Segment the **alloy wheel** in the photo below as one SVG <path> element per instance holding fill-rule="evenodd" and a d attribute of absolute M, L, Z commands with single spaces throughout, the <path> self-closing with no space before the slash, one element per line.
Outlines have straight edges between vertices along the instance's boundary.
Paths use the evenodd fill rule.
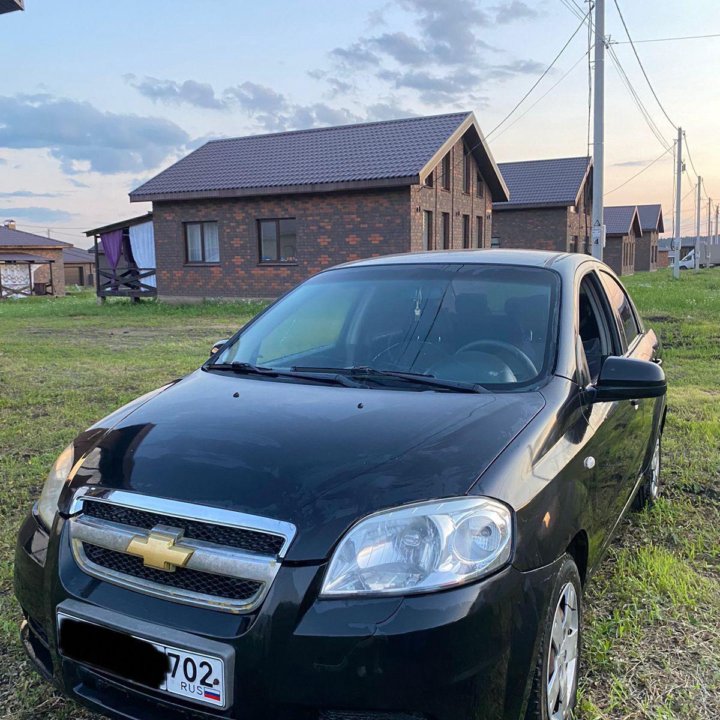
<path fill-rule="evenodd" d="M 579 603 L 574 585 L 568 581 L 562 588 L 553 618 L 551 635 L 549 645 L 546 678 L 548 717 L 552 720 L 570 720 L 576 685 L 578 664 L 579 624 Z"/>

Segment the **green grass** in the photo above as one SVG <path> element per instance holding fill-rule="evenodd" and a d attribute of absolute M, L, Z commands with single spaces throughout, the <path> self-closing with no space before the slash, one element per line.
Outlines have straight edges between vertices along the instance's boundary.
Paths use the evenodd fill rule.
<path fill-rule="evenodd" d="M 679 283 L 671 281 L 669 271 L 637 275 L 626 282 L 648 323 L 658 331 L 665 345 L 665 367 L 670 381 L 669 414 L 665 436 L 664 497 L 653 510 L 629 517 L 587 592 L 585 645 L 578 716 L 586 720 L 668 720 L 675 718 L 714 720 L 720 716 L 720 326 L 720 268 L 696 274 L 686 272 Z M 33 673 L 17 641 L 18 609 L 12 594 L 12 560 L 15 535 L 22 518 L 38 494 L 53 458 L 77 433 L 119 405 L 195 368 L 206 356 L 212 342 L 233 332 L 260 308 L 251 304 L 210 304 L 180 307 L 151 303 L 112 302 L 100 307 L 87 293 L 63 299 L 36 299 L 0 303 L 0 720 L 55 720 L 93 717 L 57 695 Z"/>

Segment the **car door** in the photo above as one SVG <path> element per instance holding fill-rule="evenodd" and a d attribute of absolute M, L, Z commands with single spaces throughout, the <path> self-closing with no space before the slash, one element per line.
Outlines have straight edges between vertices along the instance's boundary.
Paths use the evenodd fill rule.
<path fill-rule="evenodd" d="M 612 474 L 608 481 L 616 486 L 616 495 L 612 505 L 614 517 L 618 517 L 629 500 L 643 466 L 649 445 L 652 429 L 654 400 L 634 399 L 610 403 L 600 403 L 607 406 L 607 419 L 608 450 L 614 455 L 612 461 L 608 457 L 608 471 Z M 655 359 L 658 347 L 657 339 L 654 334 L 645 332 L 638 315 L 626 291 L 614 276 L 603 270 L 598 270 L 597 274 L 600 280 L 605 302 L 611 316 L 611 332 L 614 336 L 614 354 L 645 361 Z"/>

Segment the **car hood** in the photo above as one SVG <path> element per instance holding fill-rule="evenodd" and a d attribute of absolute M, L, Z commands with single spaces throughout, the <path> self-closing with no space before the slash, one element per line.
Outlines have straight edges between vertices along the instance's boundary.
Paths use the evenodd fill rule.
<path fill-rule="evenodd" d="M 470 394 L 349 388 L 264 380 L 198 370 L 185 378 L 107 417 L 91 429 L 94 449 L 76 473 L 72 488 L 87 484 L 230 509 L 291 522 L 297 527 L 297 535 L 286 559 L 305 561 L 325 559 L 343 532 L 358 519 L 377 510 L 429 499 L 465 495 L 483 472 L 545 404 L 541 393 Z"/>

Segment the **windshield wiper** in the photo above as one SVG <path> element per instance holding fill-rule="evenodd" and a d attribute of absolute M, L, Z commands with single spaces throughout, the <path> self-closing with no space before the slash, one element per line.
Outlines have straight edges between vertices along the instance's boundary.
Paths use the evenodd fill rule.
<path fill-rule="evenodd" d="M 254 375 L 272 378 L 286 378 L 307 380 L 356 388 L 364 386 L 362 384 L 344 374 L 333 371 L 318 373 L 303 372 L 296 369 L 288 370 L 280 370 L 268 367 L 260 366 L 245 362 L 234 362 L 230 363 L 209 363 L 204 365 L 202 369 L 209 370 L 229 371 L 241 375 Z"/>
<path fill-rule="evenodd" d="M 375 378 L 386 378 L 397 379 L 405 382 L 458 392 L 475 393 L 482 393 L 489 392 L 482 385 L 457 381 L 440 379 L 430 374 L 378 369 L 366 366 L 357 366 L 345 368 L 331 368 L 294 366 L 292 370 L 304 373 L 334 373 L 343 375 L 353 378 L 367 380 Z"/>

